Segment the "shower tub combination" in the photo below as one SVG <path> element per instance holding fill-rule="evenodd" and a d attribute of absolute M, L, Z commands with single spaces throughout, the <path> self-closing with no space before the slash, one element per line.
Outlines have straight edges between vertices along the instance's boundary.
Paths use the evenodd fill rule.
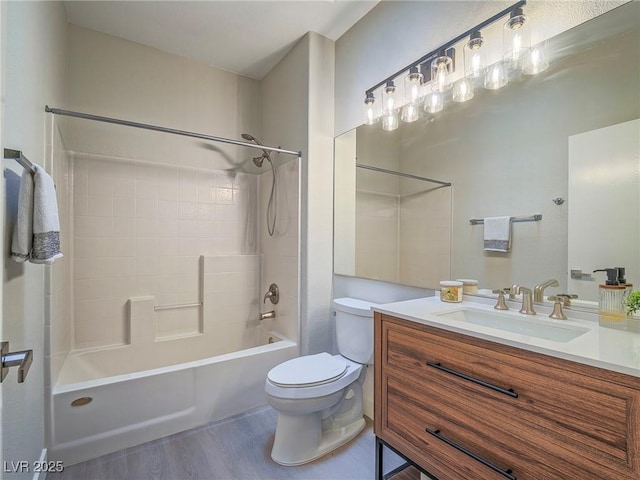
<path fill-rule="evenodd" d="M 154 296 L 129 298 L 125 315 L 126 341 L 122 344 L 69 352 L 51 389 L 48 441 L 49 457 L 69 465 L 222 419 L 265 404 L 264 383 L 269 369 L 300 354 L 297 342 L 265 327 L 271 325 L 260 321 L 261 299 L 261 254 L 200 257 L 200 303 L 158 306 Z M 260 149 L 263 155 L 256 160 L 271 160 L 267 151 L 275 151 L 300 157 L 302 153 L 262 145 L 252 136 L 249 143 L 46 107 L 50 113 L 146 129 Z M 168 334 L 158 327 L 167 316 L 189 324 L 189 330 Z M 229 271 L 236 281 L 226 282 Z"/>
<path fill-rule="evenodd" d="M 212 351 L 210 357 L 173 365 L 170 352 L 165 356 L 156 356 L 158 368 L 148 368 L 149 358 L 132 345 L 73 354 L 66 361 L 53 392 L 53 445 L 49 455 L 69 465 L 224 418 L 264 404 L 264 381 L 269 370 L 278 364 L 296 356 L 299 352 L 296 343 L 256 325 L 253 329 L 256 346 L 235 352 L 218 355 Z"/>

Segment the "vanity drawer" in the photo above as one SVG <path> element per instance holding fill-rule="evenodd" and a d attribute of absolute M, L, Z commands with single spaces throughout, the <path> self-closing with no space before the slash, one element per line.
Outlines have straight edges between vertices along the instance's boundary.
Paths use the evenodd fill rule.
<path fill-rule="evenodd" d="M 640 379 L 562 360 L 382 315 L 377 324 L 380 355 L 375 357 L 383 376 L 375 377 L 393 390 L 387 392 L 389 405 L 398 408 L 397 395 L 405 399 L 422 397 L 425 409 L 451 425 L 434 427 L 444 432 L 447 427 L 454 437 L 463 439 L 483 454 L 509 464 L 509 458 L 517 459 L 514 469 L 527 471 L 522 478 L 555 478 L 640 479 L 640 461 L 637 446 L 640 434 Z M 400 393 L 397 382 L 411 386 L 411 395 Z M 503 457 L 501 452 L 510 452 L 515 457 Z"/>

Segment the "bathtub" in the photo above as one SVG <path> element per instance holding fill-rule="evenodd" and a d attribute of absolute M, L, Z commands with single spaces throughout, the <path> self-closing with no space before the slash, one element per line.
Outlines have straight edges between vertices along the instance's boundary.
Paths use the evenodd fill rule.
<path fill-rule="evenodd" d="M 187 348 L 175 348 L 174 342 L 154 342 L 153 350 L 145 351 L 128 345 L 98 350 L 71 353 L 65 362 L 52 392 L 49 457 L 69 465 L 228 417 L 266 403 L 264 392 L 264 382 L 268 371 L 276 365 L 298 355 L 297 343 L 257 325 L 243 342 L 247 349 L 205 357 L 201 354 L 207 342 L 197 338 L 184 339 Z M 198 360 L 180 362 L 179 356 L 186 352 Z"/>

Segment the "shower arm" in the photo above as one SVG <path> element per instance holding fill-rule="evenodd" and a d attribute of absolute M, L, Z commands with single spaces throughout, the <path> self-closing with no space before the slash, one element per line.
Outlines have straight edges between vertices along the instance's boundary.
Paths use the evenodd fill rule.
<path fill-rule="evenodd" d="M 253 143 L 213 136 L 192 132 L 153 125 L 107 117 L 84 113 L 55 108 L 52 108 L 47 105 L 44 111 L 56 115 L 67 116 L 120 125 L 172 134 L 197 138 L 217 142 L 276 152 L 302 157 L 302 151 L 296 151 L 263 145 L 257 145 Z"/>

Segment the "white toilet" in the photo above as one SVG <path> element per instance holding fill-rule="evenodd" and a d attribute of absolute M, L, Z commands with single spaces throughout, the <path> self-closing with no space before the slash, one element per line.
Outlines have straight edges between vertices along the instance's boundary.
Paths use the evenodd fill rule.
<path fill-rule="evenodd" d="M 334 299 L 337 344 L 340 355 L 325 353 L 304 356 L 287 361 L 273 368 L 268 373 L 265 388 L 268 403 L 279 412 L 274 443 L 271 456 L 274 461 L 285 466 L 300 465 L 311 461 L 333 450 L 354 438 L 366 426 L 363 414 L 362 386 L 366 373 L 364 366 L 373 362 L 373 312 L 369 309 L 376 304 L 352 298 Z"/>

